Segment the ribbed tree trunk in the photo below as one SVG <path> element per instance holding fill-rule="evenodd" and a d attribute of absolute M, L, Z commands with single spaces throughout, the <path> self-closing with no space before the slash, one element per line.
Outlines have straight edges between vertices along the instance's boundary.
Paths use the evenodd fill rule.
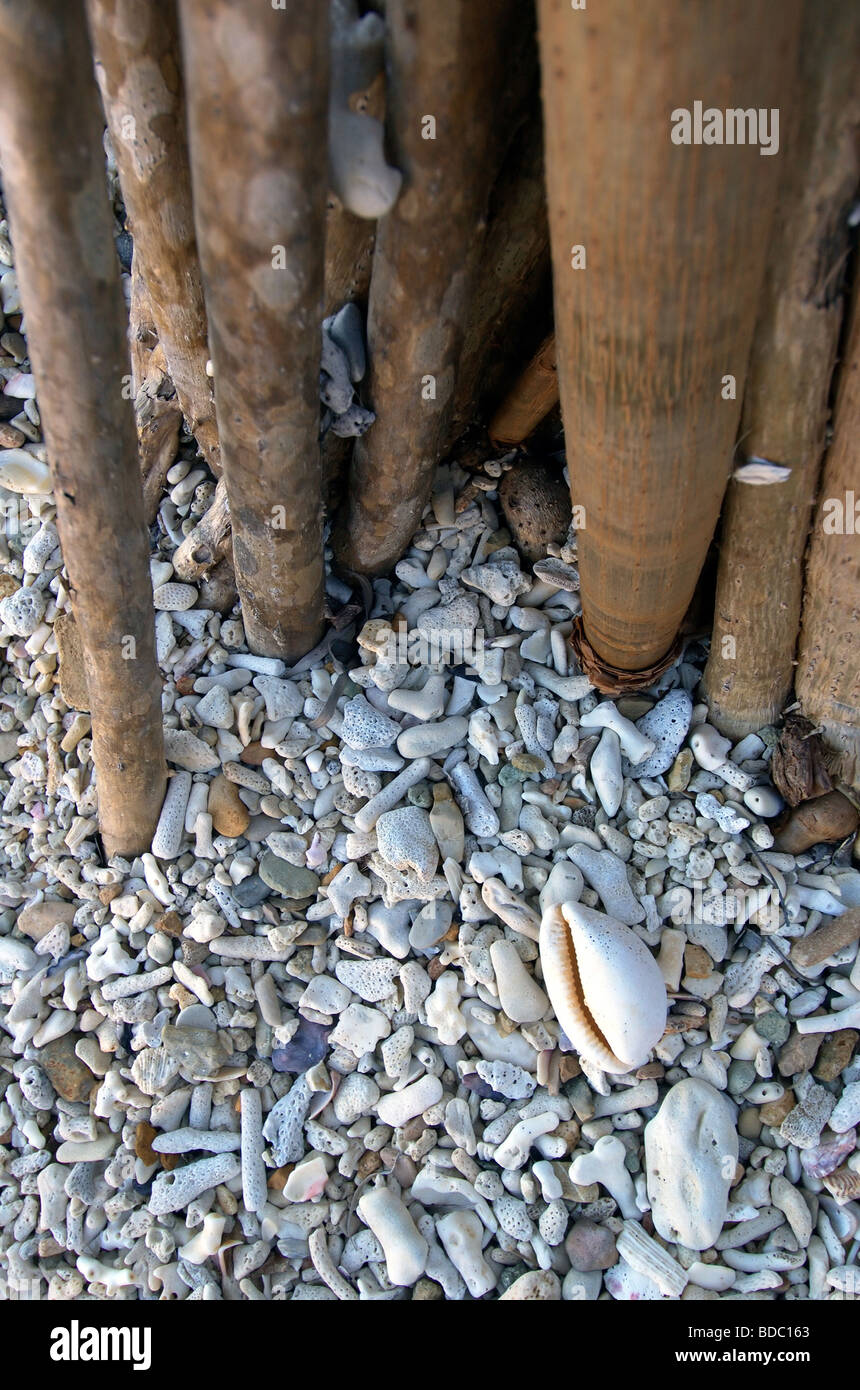
<path fill-rule="evenodd" d="M 761 155 L 759 145 L 683 145 L 672 141 L 686 132 L 672 114 L 701 100 L 706 108 L 785 108 L 791 100 L 799 10 L 798 0 L 619 0 L 574 11 L 568 0 L 538 0 L 560 393 L 574 504 L 585 509 L 578 531 L 584 634 L 605 666 L 635 673 L 660 661 L 671 647 L 693 593 L 715 527 L 730 468 L 782 157 Z"/>
<path fill-rule="evenodd" d="M 8 201 L 29 344 L 53 478 L 58 525 L 75 618 L 83 647 L 92 718 L 101 832 L 107 854 L 133 855 L 149 848 L 166 784 L 161 708 L 161 683 L 156 664 L 149 560 L 132 409 L 123 385 L 129 369 L 126 317 L 105 182 L 101 110 L 93 72 L 82 0 L 0 0 L 0 36 L 6 64 L 0 122 L 4 191 Z"/>
<path fill-rule="evenodd" d="M 833 436 L 824 464 L 818 503 L 807 558 L 796 689 L 804 715 L 822 727 L 825 743 L 839 755 L 839 774 L 846 785 L 860 788 L 860 481 L 857 464 L 857 442 L 860 437 L 860 294 L 855 293 L 850 335 L 840 369 L 838 393 L 834 415 Z"/>
<path fill-rule="evenodd" d="M 86 0 L 99 83 L 118 168 L 120 184 L 135 245 L 135 256 L 150 296 L 154 321 L 182 411 L 208 463 L 220 473 L 220 454 L 212 388 L 205 369 L 208 355 L 206 314 L 194 228 L 185 126 L 185 106 L 175 0 Z"/>
<path fill-rule="evenodd" d="M 368 329 L 370 368 L 367 395 L 378 420 L 355 446 L 348 499 L 336 539 L 337 554 L 350 569 L 379 574 L 392 566 L 408 544 L 430 494 L 433 473 L 445 439 L 490 190 L 496 170 L 491 113 L 503 80 L 508 51 L 504 36 L 514 10 L 505 0 L 438 0 L 430 7 L 422 0 L 390 0 L 387 5 L 390 75 L 387 103 L 392 163 L 405 174 L 399 202 L 378 224 L 370 293 Z"/>
<path fill-rule="evenodd" d="M 860 91 L 857 84 L 857 54 L 860 49 L 860 8 L 834 0 L 806 0 L 796 92 L 798 128 L 790 152 L 769 248 L 764 288 L 745 391 L 740 437 L 742 453 L 790 467 L 786 481 L 762 487 L 731 481 L 724 508 L 712 645 L 704 679 L 713 723 L 737 738 L 779 718 L 794 682 L 794 657 L 800 619 L 803 561 L 829 417 L 831 380 L 843 314 L 842 283 L 849 246 L 847 212 L 860 180 Z"/>
<path fill-rule="evenodd" d="M 327 172 L 326 165 L 328 61 L 327 6 L 315 0 L 287 0 L 283 9 L 264 4 L 237 7 L 231 0 L 180 0 L 187 93 L 195 221 L 205 287 L 218 423 L 233 536 L 234 561 L 246 632 L 251 650 L 293 662 L 317 643 L 323 627 L 323 572 L 318 390 L 320 358 Z"/>

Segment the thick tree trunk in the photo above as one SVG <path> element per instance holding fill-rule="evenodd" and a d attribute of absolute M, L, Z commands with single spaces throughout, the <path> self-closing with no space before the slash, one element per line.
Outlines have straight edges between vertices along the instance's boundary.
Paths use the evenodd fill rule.
<path fill-rule="evenodd" d="M 391 64 L 388 109 L 392 162 L 404 173 L 404 187 L 393 209 L 378 225 L 371 284 L 368 327 L 370 370 L 367 396 L 378 418 L 366 436 L 355 443 L 348 502 L 335 545 L 339 556 L 351 570 L 377 574 L 394 565 L 411 538 L 430 493 L 433 471 L 444 443 L 490 189 L 494 173 L 492 112 L 509 54 L 505 38 L 512 10 L 506 0 L 439 0 L 430 8 L 421 0 L 391 0 L 386 8 Z"/>
<path fill-rule="evenodd" d="M 195 217 L 206 295 L 222 460 L 233 530 L 234 561 L 246 632 L 251 650 L 293 662 L 316 644 L 323 628 L 323 568 L 318 396 L 323 295 L 328 61 L 327 6 L 314 0 L 287 0 L 284 10 L 262 5 L 236 7 L 230 0 L 181 0 L 183 49 L 187 84 Z"/>
<path fill-rule="evenodd" d="M 860 436 L 860 293 L 855 293 L 850 335 L 840 370 L 832 440 L 825 459 L 819 499 L 808 552 L 796 681 L 796 690 L 804 715 L 822 728 L 825 742 L 839 755 L 841 780 L 856 789 L 860 783 L 860 539 L 860 490 L 858 486 L 857 441 Z"/>
<path fill-rule="evenodd" d="M 116 158 L 122 192 L 135 245 L 135 258 L 149 290 L 154 321 L 180 406 L 207 462 L 218 473 L 221 466 L 213 393 L 205 370 L 208 357 L 206 314 L 194 230 L 185 125 L 185 108 L 175 0 L 86 0 L 100 89 Z"/>
<path fill-rule="evenodd" d="M 750 486 L 736 479 L 730 483 L 724 509 L 712 646 L 704 681 L 712 720 L 723 731 L 737 738 L 777 719 L 786 703 L 794 681 L 794 656 L 800 619 L 803 560 L 829 416 L 829 391 L 843 313 L 841 288 L 849 241 L 847 212 L 860 179 L 860 106 L 856 55 L 860 46 L 860 9 L 836 0 L 806 0 L 800 54 L 798 130 L 791 149 L 769 249 L 763 296 L 753 345 L 743 407 L 741 438 L 744 455 L 769 460 L 792 469 L 787 480 L 770 486 Z"/>
<path fill-rule="evenodd" d="M 574 504 L 586 509 L 578 545 L 585 636 L 606 666 L 635 673 L 661 661 L 672 645 L 695 587 L 717 519 L 730 465 L 782 158 L 761 154 L 761 145 L 683 145 L 672 141 L 685 133 L 678 111 L 703 99 L 704 107 L 771 109 L 790 105 L 799 13 L 799 0 L 644 0 L 619 0 L 579 12 L 566 0 L 538 0 L 560 392 Z"/>
<path fill-rule="evenodd" d="M 132 412 L 122 381 L 129 367 L 125 312 L 105 184 L 101 111 L 93 73 L 82 0 L 0 0 L 0 39 L 7 61 L 0 115 L 4 191 L 8 201 L 29 344 L 52 471 L 58 525 L 77 627 L 82 641 L 93 724 L 93 753 L 98 782 L 100 826 L 106 852 L 132 855 L 148 849 L 163 798 L 166 776 L 162 734 L 161 683 L 156 665 L 149 560 Z"/>

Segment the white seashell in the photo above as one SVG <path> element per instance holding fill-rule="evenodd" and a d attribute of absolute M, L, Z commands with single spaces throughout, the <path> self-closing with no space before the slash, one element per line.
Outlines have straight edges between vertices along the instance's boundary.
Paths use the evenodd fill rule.
<path fill-rule="evenodd" d="M 621 757 L 619 737 L 613 730 L 606 728 L 595 751 L 592 756 L 589 770 L 595 789 L 607 816 L 612 817 L 619 811 L 623 790 L 623 780 L 621 768 Z"/>
<path fill-rule="evenodd" d="M 664 1296 L 678 1299 L 689 1281 L 689 1276 L 658 1242 L 648 1235 L 636 1221 L 627 1219 L 616 1241 L 618 1253 L 634 1270 L 654 1281 Z"/>
<path fill-rule="evenodd" d="M 755 485 L 770 485 L 783 482 L 790 477 L 791 469 L 761 458 L 753 457 L 746 463 L 735 469 L 732 475 L 735 480 L 743 483 Z"/>
<path fill-rule="evenodd" d="M 49 466 L 24 449 L 12 448 L 0 451 L 0 486 L 15 492 L 27 495 L 47 495 L 53 490 Z"/>
<path fill-rule="evenodd" d="M 657 962 L 634 932 L 615 919 L 573 902 L 551 907 L 542 917 L 539 940 L 544 982 L 559 1023 L 572 1044 L 586 1058 L 611 1074 L 623 1074 L 642 1064 L 665 1030 L 667 1007 L 666 989 Z"/>
<path fill-rule="evenodd" d="M 147 1095 L 154 1096 L 166 1090 L 169 1083 L 178 1071 L 178 1063 L 160 1046 L 159 1048 L 146 1048 L 139 1052 L 131 1069 L 131 1076 L 138 1089 Z"/>

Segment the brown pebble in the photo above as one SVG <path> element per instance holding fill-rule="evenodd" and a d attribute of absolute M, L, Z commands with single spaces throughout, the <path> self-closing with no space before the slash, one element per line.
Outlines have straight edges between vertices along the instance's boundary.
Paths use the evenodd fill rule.
<path fill-rule="evenodd" d="M 637 1069 L 635 1073 L 636 1080 L 661 1079 L 665 1073 L 665 1068 L 663 1064 L 659 1062 L 650 1062 Z"/>
<path fill-rule="evenodd" d="M 87 1099 L 96 1082 L 95 1076 L 74 1051 L 79 1035 L 75 1033 L 67 1033 L 61 1037 L 50 1042 L 37 1052 L 37 1060 L 60 1097 L 70 1103 Z"/>
<path fill-rule="evenodd" d="M 177 1005 L 179 1010 L 183 1009 L 199 1002 L 196 996 L 182 984 L 177 981 L 168 991 L 168 995 Z"/>
<path fill-rule="evenodd" d="M 194 691 L 194 677 L 190 675 L 186 675 L 178 678 L 175 682 L 176 689 L 179 694 L 184 696 L 191 695 Z"/>
<path fill-rule="evenodd" d="M 7 422 L 0 422 L 0 447 L 5 448 L 17 448 L 24 444 L 27 438 L 22 431 Z M 2 597 L 8 596 L 4 593 Z"/>
<path fill-rule="evenodd" d="M 99 889 L 99 897 L 100 901 L 104 906 L 108 906 L 116 897 L 121 896 L 123 892 L 123 888 L 122 884 L 116 883 L 107 885 Z"/>
<path fill-rule="evenodd" d="M 569 1231 L 564 1242 L 565 1250 L 573 1268 L 578 1272 L 588 1272 L 608 1269 L 618 1261 L 615 1238 L 607 1227 L 585 1218 L 575 1222 Z"/>
<path fill-rule="evenodd" d="M 786 822 L 775 835 L 774 846 L 779 852 L 799 854 L 818 843 L 833 843 L 843 840 L 856 829 L 860 818 L 853 804 L 840 791 L 830 791 L 824 795 L 798 805 L 790 814 Z"/>
<path fill-rule="evenodd" d="M 0 599 L 7 597 L 13 593 L 17 592 L 19 585 L 15 577 L 3 572 L 0 576 Z"/>
<path fill-rule="evenodd" d="M 279 1168 L 275 1169 L 270 1172 L 267 1177 L 267 1187 L 271 1190 L 277 1192 L 281 1192 L 285 1186 L 291 1172 L 295 1165 L 289 1164 Z"/>
<path fill-rule="evenodd" d="M 860 1035 L 856 1029 L 844 1029 L 826 1037 L 814 1068 L 814 1076 L 820 1081 L 828 1082 L 836 1080 L 852 1060 Z"/>
<path fill-rule="evenodd" d="M 562 1121 L 553 1132 L 554 1136 L 562 1139 L 567 1144 L 567 1153 L 570 1154 L 576 1147 L 579 1142 L 580 1136 L 580 1127 L 579 1123 L 575 1118 L 568 1121 Z"/>
<path fill-rule="evenodd" d="M 441 1287 L 433 1281 L 427 1278 L 420 1278 L 413 1287 L 412 1296 L 412 1301 L 437 1301 L 443 1298 L 443 1291 Z"/>
<path fill-rule="evenodd" d="M 685 948 L 684 954 L 685 966 L 685 974 L 693 979 L 706 979 L 711 973 L 713 969 L 713 962 L 707 951 L 699 945 L 689 944 Z"/>
<path fill-rule="evenodd" d="M 356 1170 L 356 1177 L 359 1182 L 374 1173 L 380 1170 L 382 1166 L 382 1161 L 378 1152 L 372 1151 L 365 1151 L 359 1160 Z"/>
<path fill-rule="evenodd" d="M 823 1041 L 824 1034 L 800 1034 L 794 1031 L 780 1050 L 777 1065 L 780 1077 L 790 1077 L 812 1069 Z"/>
<path fill-rule="evenodd" d="M 148 1122 L 144 1120 L 138 1123 L 135 1130 L 134 1147 L 136 1156 L 150 1167 L 159 1161 L 162 1156 L 155 1152 L 152 1145 L 159 1132 Z"/>
<path fill-rule="evenodd" d="M 182 922 L 178 914 L 173 910 L 168 910 L 157 917 L 152 924 L 155 931 L 164 933 L 172 937 L 179 937 L 182 933 Z"/>
<path fill-rule="evenodd" d="M 272 749 L 264 748 L 259 741 L 253 741 L 244 747 L 240 756 L 240 761 L 244 764 L 251 766 L 257 767 L 261 766 L 264 759 L 272 756 Z"/>
<path fill-rule="evenodd" d="M 56 618 L 53 630 L 57 641 L 59 666 L 58 681 L 62 698 L 70 708 L 89 713 L 90 707 L 82 645 L 74 617 L 71 613 L 63 612 Z"/>
<path fill-rule="evenodd" d="M 213 828 L 216 833 L 232 839 L 242 835 L 250 823 L 250 812 L 241 799 L 238 786 L 219 773 L 212 781 L 209 788 L 208 811 L 212 818 Z"/>
<path fill-rule="evenodd" d="M 18 915 L 16 925 L 19 932 L 37 942 L 43 938 L 57 923 L 61 922 L 71 927 L 75 913 L 81 905 L 80 903 L 57 900 L 31 904 L 23 908 Z"/>
<path fill-rule="evenodd" d="M 436 981 L 444 971 L 446 967 L 440 956 L 436 956 L 430 961 L 427 967 L 427 973 L 432 981 Z"/>
<path fill-rule="evenodd" d="M 777 1129 L 796 1104 L 796 1099 L 793 1091 L 789 1087 L 780 1099 L 763 1104 L 759 1110 L 759 1118 L 763 1124 L 773 1127 Z"/>
<path fill-rule="evenodd" d="M 565 1053 L 560 1055 L 559 1066 L 559 1080 L 562 1085 L 573 1079 L 581 1074 L 581 1066 L 577 1056 L 572 1053 Z"/>
<path fill-rule="evenodd" d="M 834 954 L 860 939 L 860 907 L 848 908 L 841 916 L 831 919 L 808 936 L 795 941 L 790 950 L 790 960 L 802 971 L 820 964 Z"/>
<path fill-rule="evenodd" d="M 183 1156 L 177 1153 L 172 1154 L 158 1154 L 163 1170 L 171 1171 L 177 1167 L 181 1161 Z"/>

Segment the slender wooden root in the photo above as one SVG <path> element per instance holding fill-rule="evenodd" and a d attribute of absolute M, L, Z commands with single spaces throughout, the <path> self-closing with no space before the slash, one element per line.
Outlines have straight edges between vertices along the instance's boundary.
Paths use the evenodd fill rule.
<path fill-rule="evenodd" d="M 285 0 L 284 9 L 263 5 L 236 7 L 232 0 L 182 0 L 180 7 L 196 225 L 206 296 L 223 469 L 232 523 L 234 564 L 248 642 L 253 651 L 293 662 L 316 644 L 323 630 L 323 572 L 319 421 L 319 384 L 327 171 L 319 152 L 327 147 L 328 8 L 314 0 Z"/>
<path fill-rule="evenodd" d="M 140 268 L 150 294 L 153 318 L 182 410 L 206 460 L 216 473 L 221 472 L 220 453 L 212 387 L 205 370 L 208 356 L 206 315 L 194 229 L 190 176 L 185 131 L 185 108 L 175 0 L 86 0 L 104 108 L 116 156 L 120 182 Z"/>
<path fill-rule="evenodd" d="M 825 743 L 839 755 L 842 782 L 857 789 L 860 778 L 860 559 L 856 451 L 860 422 L 860 295 L 855 294 L 851 332 L 841 368 L 831 444 L 825 462 L 818 504 L 808 552 L 796 684 L 796 691 L 804 714 L 822 729 Z"/>
<path fill-rule="evenodd" d="M 132 410 L 124 388 L 129 366 L 126 319 L 105 185 L 100 102 L 94 80 L 82 0 L 32 0 L 26 5 L 0 3 L 0 43 L 8 59 L 0 117 L 4 191 L 7 197 L 30 348 L 54 485 L 58 526 L 77 628 L 82 642 L 91 710 L 101 833 L 107 854 L 133 855 L 149 847 L 162 802 L 166 778 L 148 552 Z"/>
<path fill-rule="evenodd" d="M 527 438 L 559 401 L 555 335 L 550 335 L 542 344 L 494 415 L 488 427 L 489 436 L 495 445 L 518 445 Z"/>
<path fill-rule="evenodd" d="M 772 485 L 754 486 L 735 479 L 729 484 L 724 511 L 711 652 L 704 679 L 712 721 L 727 734 L 738 738 L 776 720 L 788 701 L 794 678 L 794 657 L 800 618 L 803 562 L 828 421 L 831 379 L 843 317 L 842 280 L 849 247 L 848 211 L 860 178 L 860 96 L 856 80 L 856 54 L 860 45 L 860 10 L 836 0 L 807 0 L 800 48 L 797 123 L 771 241 L 763 293 L 746 386 L 740 436 L 745 457 L 763 458 L 792 469 L 789 477 Z"/>
<path fill-rule="evenodd" d="M 358 573 L 379 573 L 393 565 L 407 545 L 430 494 L 433 470 L 440 456 L 451 412 L 456 373 L 496 164 L 487 114 L 503 76 L 509 6 L 496 0 L 439 0 L 430 8 L 421 0 L 391 0 L 386 11 L 390 44 L 391 80 L 388 96 L 393 161 L 405 176 L 399 202 L 379 223 L 371 283 L 368 326 L 370 369 L 367 395 L 378 418 L 366 436 L 356 441 L 348 501 L 334 540 L 340 562 Z M 430 120 L 434 138 L 426 138 Z"/>

